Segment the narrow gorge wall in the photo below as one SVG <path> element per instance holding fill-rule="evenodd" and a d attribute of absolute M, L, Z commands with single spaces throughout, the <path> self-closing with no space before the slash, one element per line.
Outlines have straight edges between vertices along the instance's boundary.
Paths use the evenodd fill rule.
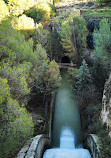
<path fill-rule="evenodd" d="M 101 118 L 103 123 L 106 123 L 107 127 L 107 129 L 109 132 L 110 138 L 111 136 L 111 72 L 109 78 L 106 82 L 104 88 L 103 96 L 102 101 L 102 103 L 103 107 L 102 105 Z"/>

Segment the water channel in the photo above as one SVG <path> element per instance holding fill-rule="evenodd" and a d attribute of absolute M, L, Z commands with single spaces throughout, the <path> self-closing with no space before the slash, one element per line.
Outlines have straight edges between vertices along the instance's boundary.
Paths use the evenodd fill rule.
<path fill-rule="evenodd" d="M 68 81 L 67 74 L 67 69 L 63 69 L 61 73 L 62 77 L 61 85 L 59 89 L 57 90 L 55 104 L 54 118 L 53 125 L 52 142 L 52 146 L 55 147 L 59 147 L 60 145 L 60 137 L 62 129 L 62 128 L 67 127 L 69 127 L 73 132 L 75 136 L 75 140 L 76 146 L 78 146 L 82 143 L 82 139 L 81 126 L 79 110 L 77 102 L 73 92 L 72 91 L 72 87 L 69 80 Z"/>
<path fill-rule="evenodd" d="M 52 149 L 47 149 L 43 157 L 44 158 L 87 158 L 91 158 L 88 150 L 82 148 L 82 141 L 81 122 L 80 117 L 78 104 L 75 96 L 74 95 L 71 84 L 68 78 L 67 77 L 67 70 L 65 69 L 63 69 L 61 73 L 62 77 L 61 85 L 58 89 L 56 95 L 55 106 L 53 123 L 52 140 Z"/>

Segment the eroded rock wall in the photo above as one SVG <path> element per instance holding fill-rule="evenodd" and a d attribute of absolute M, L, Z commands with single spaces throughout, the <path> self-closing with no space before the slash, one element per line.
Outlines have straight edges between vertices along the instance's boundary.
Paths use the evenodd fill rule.
<path fill-rule="evenodd" d="M 106 123 L 107 129 L 109 132 L 110 138 L 111 136 L 111 73 L 109 77 L 109 78 L 106 82 L 104 88 L 103 96 L 102 101 L 102 105 L 101 118 L 103 123 Z"/>

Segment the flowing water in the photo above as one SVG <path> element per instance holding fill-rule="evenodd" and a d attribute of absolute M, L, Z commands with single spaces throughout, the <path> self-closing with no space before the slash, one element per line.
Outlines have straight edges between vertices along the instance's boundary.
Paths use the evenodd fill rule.
<path fill-rule="evenodd" d="M 67 70 L 62 70 L 62 77 L 61 86 L 57 91 L 55 103 L 54 120 L 53 125 L 52 142 L 52 146 L 55 147 L 59 147 L 60 145 L 60 137 L 61 131 L 63 127 L 70 127 L 70 128 L 75 134 L 75 140 L 76 146 L 80 145 L 82 143 L 81 140 L 82 139 L 81 135 L 81 124 L 80 119 L 79 110 L 76 99 L 75 98 L 74 94 L 73 94 L 71 85 L 68 79 L 67 78 Z"/>
<path fill-rule="evenodd" d="M 67 72 L 66 70 L 62 70 L 62 79 L 60 88 L 57 91 L 55 103 L 55 107 L 53 124 L 52 139 L 52 149 L 47 149 L 43 157 L 44 158 L 90 158 L 90 155 L 88 150 L 82 148 L 82 141 L 81 124 L 79 110 L 77 102 L 73 92 L 72 91 L 72 87 L 68 79 L 67 78 Z"/>

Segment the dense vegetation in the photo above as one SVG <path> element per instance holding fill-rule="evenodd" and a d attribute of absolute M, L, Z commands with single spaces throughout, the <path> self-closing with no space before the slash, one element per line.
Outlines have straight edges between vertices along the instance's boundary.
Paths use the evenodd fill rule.
<path fill-rule="evenodd" d="M 5 158 L 12 155 L 17 149 L 21 148 L 28 139 L 33 136 L 34 129 L 34 125 L 31 116 L 26 109 L 31 96 L 30 94 L 35 91 L 44 95 L 48 94 L 57 87 L 59 86 L 61 78 L 60 74 L 59 67 L 56 62 L 49 59 L 42 40 L 45 38 L 46 43 L 49 37 L 45 34 L 43 29 L 42 24 L 38 24 L 38 27 L 35 27 L 35 23 L 33 18 L 25 16 L 25 12 L 34 6 L 34 9 L 37 5 L 33 4 L 30 0 L 22 3 L 22 1 L 13 1 L 9 0 L 6 5 L 4 1 L 0 0 L 0 60 L 0 157 Z M 46 4 L 49 9 L 42 7 L 39 1 L 39 9 L 41 11 L 44 18 L 40 20 L 45 20 L 50 17 L 51 13 L 50 14 L 51 10 L 50 5 Z M 39 23 L 39 19 L 35 22 Z"/>
<path fill-rule="evenodd" d="M 100 5 L 104 5 L 109 3 L 111 1 L 109 0 L 98 0 L 98 4 Z"/>
<path fill-rule="evenodd" d="M 77 94 L 77 96 L 82 113 L 83 124 L 83 128 L 84 134 L 91 133 L 97 134 L 100 138 L 102 143 L 100 157 L 102 158 L 106 158 L 104 157 L 110 158 L 111 156 L 110 147 L 110 143 L 111 139 L 108 135 L 108 131 L 105 126 L 106 125 L 102 125 L 101 120 L 99 117 L 101 112 L 102 106 L 101 100 L 102 98 L 103 89 L 105 81 L 108 77 L 110 71 L 111 65 L 110 66 L 111 58 L 111 53 L 110 55 L 111 49 L 111 44 L 110 46 L 111 38 L 110 40 L 111 36 L 110 24 L 108 20 L 107 19 L 103 19 L 99 24 L 99 29 L 95 28 L 94 33 L 93 31 L 94 41 L 94 52 L 95 50 L 94 63 L 90 66 L 87 65 L 85 60 L 84 59 L 79 69 L 75 68 L 69 68 L 68 72 L 72 81 L 74 89 Z M 86 60 L 88 60 L 87 56 L 86 58 L 85 56 Z"/>
<path fill-rule="evenodd" d="M 72 16 L 68 18 L 64 21 L 63 22 L 61 26 L 60 34 L 61 36 L 62 46 L 66 49 L 67 53 L 68 56 L 72 58 L 72 60 L 76 62 L 80 62 L 81 60 L 82 55 L 83 57 L 83 51 L 86 47 L 86 40 L 87 32 L 86 23 L 84 19 L 79 15 L 79 16 L 72 17 L 74 16 Z"/>
<path fill-rule="evenodd" d="M 87 132 L 93 132 L 100 136 L 103 143 L 105 138 L 107 143 L 101 148 L 108 148 L 102 154 L 103 158 L 108 154 L 107 158 L 110 158 L 109 146 L 109 137 L 107 136 L 103 139 L 103 132 L 101 132 L 103 129 L 99 120 L 95 125 L 94 120 L 98 119 L 98 115 L 100 112 L 102 107 L 100 103 L 103 91 L 105 81 L 109 74 L 111 59 L 111 28 L 109 20 L 105 19 L 101 20 L 99 25 L 99 29 L 96 28 L 93 33 L 94 43 L 94 52 L 93 63 L 85 53 L 87 48 L 87 37 L 88 33 L 87 26 L 85 19 L 79 13 L 74 11 L 70 14 L 64 13 L 64 17 L 55 19 L 54 21 L 50 23 L 49 29 L 42 29 L 47 28 L 46 25 L 51 17 L 56 15 L 56 9 L 53 0 L 52 4 L 47 1 L 44 2 L 40 0 L 36 2 L 31 0 L 0 0 L 0 158 L 5 158 L 12 155 L 18 149 L 31 137 L 33 136 L 34 128 L 34 124 L 31 116 L 26 109 L 31 99 L 32 94 L 36 96 L 38 94 L 44 96 L 44 97 L 48 95 L 60 85 L 61 78 L 58 64 L 55 61 L 59 62 L 64 55 L 70 57 L 71 61 L 77 64 L 77 68 L 68 68 L 68 75 L 72 83 L 75 92 L 79 101 L 79 104 L 84 113 L 88 112 L 88 118 L 84 118 L 91 123 Z M 101 0 L 98 3 L 102 5 L 109 1 Z M 96 109 L 93 114 L 88 111 Z M 87 14 L 91 12 L 91 10 L 88 10 Z M 93 124 L 96 130 L 94 131 Z M 103 131 L 107 134 L 106 130 Z"/>

